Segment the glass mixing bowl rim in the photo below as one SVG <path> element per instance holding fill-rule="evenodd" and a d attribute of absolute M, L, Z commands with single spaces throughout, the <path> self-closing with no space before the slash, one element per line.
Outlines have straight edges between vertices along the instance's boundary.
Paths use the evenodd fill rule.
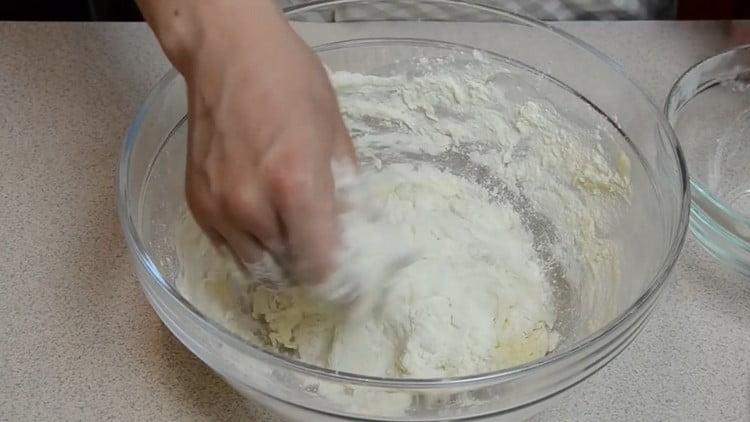
<path fill-rule="evenodd" d="M 723 58 L 739 53 L 749 54 L 750 50 L 750 44 L 738 45 L 703 59 L 695 63 L 682 73 L 672 85 L 664 105 L 664 113 L 670 126 L 674 129 L 676 122 L 685 106 L 686 106 L 705 91 L 712 88 L 718 83 L 725 81 L 725 79 L 715 78 L 696 85 L 691 91 L 680 92 L 696 72 L 699 76 L 702 68 L 709 66 L 715 61 L 720 62 Z M 694 177 L 690 177 L 691 194 L 704 199 L 727 215 L 734 221 L 739 221 L 750 226 L 750 217 L 741 214 L 712 192 L 703 181 Z M 726 239 L 742 249 L 750 252 L 750 243 L 725 228 L 723 224 L 714 219 L 709 212 L 705 212 L 701 201 L 692 201 L 691 213 L 694 219 L 698 217 L 707 224 L 711 232 Z M 698 224 L 694 221 L 690 224 Z"/>
<path fill-rule="evenodd" d="M 185 299 L 165 279 L 143 245 L 128 207 L 129 176 L 130 160 L 137 136 L 145 116 L 166 85 L 178 76 L 175 68 L 168 71 L 154 87 L 138 110 L 126 134 L 122 149 L 117 176 L 117 201 L 118 213 L 127 243 L 139 263 L 149 273 L 148 281 L 155 282 L 156 288 L 173 300 L 192 321 L 227 345 L 250 357 L 272 364 L 325 379 L 352 384 L 365 384 L 369 387 L 412 389 L 437 388 L 453 388 L 461 386 L 508 381 L 528 374 L 536 368 L 567 360 L 584 352 L 635 317 L 662 288 L 676 262 L 685 239 L 688 224 L 689 194 L 687 172 L 681 150 L 672 130 L 653 101 L 642 88 L 624 73 L 620 66 L 592 47 L 576 38 L 539 21 L 486 6 L 477 6 L 463 1 L 442 0 L 438 2 L 466 5 L 509 17 L 562 38 L 571 45 L 582 49 L 605 63 L 622 78 L 631 84 L 655 111 L 655 116 L 677 161 L 681 175 L 682 192 L 679 218 L 670 243 L 670 249 L 645 290 L 629 307 L 598 330 L 562 351 L 553 353 L 522 365 L 490 372 L 457 377 L 424 379 L 375 377 L 341 372 L 305 363 L 272 351 L 255 346 L 235 335 L 219 324 L 205 317 Z M 316 49 L 323 49 L 332 44 L 346 45 L 357 41 L 375 43 L 409 39 L 403 38 L 369 38 L 365 39 L 341 41 L 319 45 Z M 324 5 L 352 3 L 351 0 L 322 1 L 292 9 L 297 11 L 307 10 Z M 444 43 L 436 40 L 423 39 L 422 41 Z"/>

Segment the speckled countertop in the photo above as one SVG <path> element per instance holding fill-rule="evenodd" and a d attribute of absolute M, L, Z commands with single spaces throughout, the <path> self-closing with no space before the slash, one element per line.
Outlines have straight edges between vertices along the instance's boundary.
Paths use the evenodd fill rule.
<path fill-rule="evenodd" d="M 121 140 L 135 108 L 168 65 L 144 24 L 58 24 L 0 23 L 0 294 L 0 420 L 278 420 L 243 399 L 184 348 L 160 322 L 140 291 L 115 215 L 114 177 Z M 750 420 L 750 281 L 721 268 L 691 237 L 686 245 L 675 274 L 648 326 L 636 341 L 608 366 L 590 378 L 558 405 L 539 416 L 538 420 L 622 421 L 651 420 Z M 675 78 L 692 63 L 726 47 L 725 24 L 715 23 L 571 23 L 559 25 L 611 55 L 661 103 Z M 325 38 L 325 33 L 304 33 L 314 42 Z"/>

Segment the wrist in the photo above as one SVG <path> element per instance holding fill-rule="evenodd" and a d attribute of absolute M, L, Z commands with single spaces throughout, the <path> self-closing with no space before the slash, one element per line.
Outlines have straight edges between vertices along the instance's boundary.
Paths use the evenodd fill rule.
<path fill-rule="evenodd" d="M 214 0 L 210 1 L 196 0 L 136 0 L 169 60 L 184 75 L 202 55 L 221 52 L 228 49 L 238 51 L 244 48 L 251 51 L 262 47 L 264 40 L 272 39 L 277 34 L 289 29 L 285 19 L 272 0 Z"/>

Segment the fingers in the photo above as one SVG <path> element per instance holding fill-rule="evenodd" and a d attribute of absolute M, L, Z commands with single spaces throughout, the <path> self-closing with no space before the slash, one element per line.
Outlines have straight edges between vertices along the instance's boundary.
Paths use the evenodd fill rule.
<path fill-rule="evenodd" d="M 247 177 L 239 177 L 228 183 L 235 186 L 222 199 L 223 212 L 233 228 L 240 232 L 249 234 L 262 249 L 267 249 L 274 254 L 279 254 L 283 252 L 284 244 L 275 212 L 270 200 L 262 187 L 259 174 L 254 180 L 247 180 Z"/>
<path fill-rule="evenodd" d="M 267 245 L 273 245 L 277 248 L 281 248 L 278 233 L 276 220 L 267 199 L 263 199 L 261 195 L 253 193 L 257 191 L 252 183 L 244 182 L 245 178 L 235 180 L 234 184 L 219 183 L 220 189 L 211 189 L 205 162 L 200 164 L 188 159 L 186 170 L 186 197 L 188 205 L 196 221 L 215 245 L 226 245 L 238 261 L 244 264 L 251 264 L 260 260 Z"/>
<path fill-rule="evenodd" d="M 342 124 L 338 132 L 334 141 L 333 152 L 333 156 L 334 160 L 355 163 L 357 162 L 355 149 L 348 131 Z"/>
<path fill-rule="evenodd" d="M 291 255 L 291 270 L 300 283 L 316 284 L 325 280 L 335 265 L 333 258 L 338 242 L 336 227 L 336 216 L 332 206 L 333 202 L 332 192 L 328 198 L 313 202 L 302 198 L 296 205 L 285 210 L 283 218 L 289 234 L 288 244 Z"/>
<path fill-rule="evenodd" d="M 229 247 L 241 264 L 252 264 L 261 260 L 263 256 L 263 249 L 257 241 L 251 236 L 241 232 L 236 231 L 232 229 L 227 229 L 223 235 Z"/>
<path fill-rule="evenodd" d="M 216 246 L 224 245 L 228 246 L 235 257 L 239 261 L 244 264 L 251 264 L 262 260 L 264 249 L 263 242 L 259 241 L 256 236 L 244 230 L 240 226 L 231 223 L 231 220 L 227 216 L 219 217 L 213 215 L 224 215 L 227 213 L 221 213 L 213 214 L 205 211 L 206 207 L 199 205 L 202 201 L 197 201 L 193 199 L 188 201 L 192 213 L 196 221 L 206 234 Z M 255 217 L 245 211 L 243 214 L 248 216 L 255 226 L 261 225 Z M 187 197 L 194 197 L 194 195 L 190 195 Z"/>
<path fill-rule="evenodd" d="M 249 202 L 248 197 L 238 194 L 230 195 L 230 199 L 216 200 L 200 182 L 195 181 L 196 176 L 188 177 L 187 197 L 189 206 L 195 219 L 211 240 L 217 245 L 226 244 L 237 259 L 243 264 L 251 264 L 260 260 L 263 256 L 264 249 L 272 249 L 266 245 L 274 245 L 273 252 L 283 248 L 282 243 L 278 238 L 277 224 L 266 199 L 264 207 L 262 197 L 253 197 L 255 202 Z"/>
<path fill-rule="evenodd" d="M 328 160 L 300 164 L 288 170 L 286 174 L 281 174 L 273 181 L 274 203 L 278 210 L 286 234 L 288 269 L 298 282 L 315 284 L 324 280 L 333 268 L 333 256 L 338 243 L 337 224 L 337 215 L 334 194 L 334 184 Z"/>

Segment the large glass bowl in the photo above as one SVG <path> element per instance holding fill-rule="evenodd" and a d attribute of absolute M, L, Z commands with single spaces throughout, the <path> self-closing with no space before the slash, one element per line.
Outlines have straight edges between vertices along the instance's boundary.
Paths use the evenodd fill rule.
<path fill-rule="evenodd" d="M 652 101 L 613 62 L 581 41 L 539 22 L 496 9 L 462 1 L 411 1 L 405 2 L 390 1 L 379 17 L 387 20 L 379 23 L 337 24 L 315 22 L 356 15 L 359 7 L 383 6 L 382 2 L 362 1 L 321 2 L 286 10 L 302 31 L 326 29 L 327 43 L 314 48 L 331 70 L 375 71 L 412 58 L 476 51 L 524 76 L 560 109 L 593 121 L 580 124 L 603 125 L 615 135 L 611 141 L 631 162 L 632 196 L 626 213 L 607 233 L 622 249 L 620 277 L 598 279 L 598 290 L 588 307 L 571 299 L 589 293 L 571 290 L 565 294 L 571 304 L 558 317 L 567 320 L 562 329 L 564 339 L 555 352 L 527 364 L 494 372 L 444 379 L 388 379 L 341 373 L 310 365 L 243 340 L 201 314 L 175 288 L 177 269 L 173 227 L 185 212 L 184 177 L 186 139 L 186 101 L 184 81 L 172 70 L 152 90 L 126 134 L 118 176 L 118 208 L 124 232 L 145 294 L 164 324 L 196 355 L 243 394 L 294 420 L 413 420 L 514 419 L 530 415 L 604 366 L 627 346 L 643 328 L 672 269 L 683 243 L 688 220 L 689 199 L 688 180 L 681 152 L 670 127 Z M 494 22 L 445 22 L 455 17 Z M 416 22 L 399 22 L 405 18 L 420 20 Z M 601 318 L 588 318 L 596 311 Z"/>

